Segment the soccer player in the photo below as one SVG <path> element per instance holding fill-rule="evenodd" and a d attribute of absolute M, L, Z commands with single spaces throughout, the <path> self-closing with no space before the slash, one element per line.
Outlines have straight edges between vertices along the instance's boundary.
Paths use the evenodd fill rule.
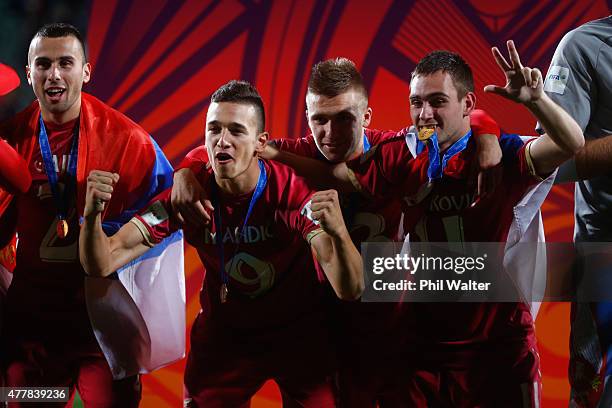
<path fill-rule="evenodd" d="M 565 180 L 578 180 L 575 189 L 575 220 L 574 239 L 580 251 L 582 244 L 612 241 L 612 217 L 610 204 L 612 197 L 612 118 L 612 15 L 604 18 L 586 23 L 565 35 L 555 51 L 545 82 L 544 90 L 550 98 L 566 110 L 578 123 L 584 133 L 586 140 L 585 146 L 576 156 L 574 160 L 561 167 L 559 177 Z M 609 362 L 612 355 L 612 302 L 591 303 L 580 302 L 572 304 L 572 328 L 570 346 L 570 361 L 569 378 L 571 386 L 571 405 L 582 408 L 600 408 L 612 406 L 612 384 L 609 380 L 612 373 L 612 366 Z"/>
<path fill-rule="evenodd" d="M 2 337 L 2 358 L 5 370 L 6 385 L 12 387 L 38 386 L 69 387 L 71 398 L 76 388 L 86 406 L 109 407 L 132 407 L 138 405 L 141 392 L 139 378 L 135 374 L 114 382 L 109 365 L 98 344 L 89 319 L 84 292 L 85 275 L 78 258 L 79 215 L 83 214 L 86 174 L 93 168 L 107 169 L 120 174 L 124 182 L 107 205 L 104 219 L 118 221 L 126 210 L 137 210 L 139 201 L 147 200 L 169 184 L 170 165 L 147 133 L 123 115 L 82 91 L 82 86 L 90 80 L 91 68 L 87 61 L 82 37 L 76 28 L 68 24 L 57 23 L 44 26 L 34 35 L 29 48 L 26 75 L 37 99 L 25 110 L 0 125 L 0 132 L 25 160 L 33 182 L 27 192 L 15 196 L 0 190 L 0 208 L 5 208 L 13 200 L 17 211 L 16 228 L 19 238 L 16 267 L 7 295 Z"/>
<path fill-rule="evenodd" d="M 404 227 L 413 241 L 517 242 L 524 234 L 549 189 L 537 184 L 582 147 L 584 140 L 576 122 L 545 95 L 540 71 L 523 66 L 513 43 L 508 41 L 509 63 L 495 47 L 492 53 L 507 79 L 506 87 L 489 85 L 484 89 L 525 105 L 543 125 L 547 133 L 524 144 L 519 136 L 503 134 L 500 139 L 503 153 L 503 181 L 492 195 L 473 206 L 471 198 L 476 192 L 466 184 L 466 170 L 475 158 L 468 116 L 476 103 L 471 69 L 459 55 L 445 51 L 432 52 L 417 63 L 411 79 L 410 110 L 413 122 L 424 140 L 421 153 L 414 157 L 401 139 L 382 144 L 366 166 L 376 167 L 380 172 L 359 172 L 368 176 L 360 179 L 363 188 L 373 195 L 387 197 L 399 194 L 404 202 Z M 405 391 L 414 406 L 493 407 L 539 407 L 540 384 L 539 367 L 532 316 L 526 303 L 470 303 L 452 304 L 418 303 L 405 323 L 406 345 L 413 353 L 415 370 L 406 378 Z M 516 207 L 529 190 L 532 200 L 523 203 L 523 209 Z M 508 233 L 514 220 L 519 224 L 511 238 Z"/>
<path fill-rule="evenodd" d="M 213 225 L 205 228 L 189 223 L 184 226 L 188 242 L 195 246 L 206 271 L 200 298 L 202 309 L 195 321 L 191 336 L 191 347 L 185 374 L 185 384 L 188 395 L 185 406 L 212 407 L 217 406 L 246 407 L 252 395 L 270 378 L 278 382 L 285 403 L 311 407 L 334 406 L 331 384 L 333 357 L 325 315 L 325 286 L 318 280 L 311 249 L 337 296 L 343 299 L 357 299 L 361 294 L 363 283 L 360 255 L 351 241 L 340 211 L 337 193 L 333 190 L 314 193 L 288 166 L 258 159 L 267 142 L 263 104 L 257 91 L 247 82 L 231 81 L 214 92 L 207 114 L 205 144 L 210 160 L 210 166 L 195 174 L 211 199 L 214 215 Z M 136 257 L 180 227 L 170 201 L 170 188 L 155 198 L 144 211 L 109 239 L 100 227 L 101 204 L 112 198 L 113 190 L 121 185 L 121 179 L 112 173 L 94 171 L 89 175 L 85 219 L 80 239 L 81 259 L 87 272 L 95 276 L 105 276 Z"/>
<path fill-rule="evenodd" d="M 346 190 L 359 187 L 354 176 L 338 186 L 328 163 L 347 163 L 348 173 L 361 170 L 360 163 L 376 151 L 379 144 L 388 139 L 410 137 L 408 128 L 398 132 L 368 129 L 373 111 L 368 105 L 368 95 L 361 76 L 353 63 L 344 57 L 320 62 L 313 67 L 306 96 L 307 116 L 311 134 L 304 138 L 294 139 L 279 139 L 272 142 L 279 150 L 266 146 L 266 156 L 281 160 L 292 167 L 299 167 L 302 158 L 317 158 L 325 165 L 315 170 L 301 170 L 309 183 Z M 392 384 L 396 383 L 395 374 L 387 368 L 396 360 L 401 343 L 397 325 L 406 305 L 342 302 L 340 318 L 335 321 L 341 335 L 337 341 L 340 357 L 340 397 L 349 389 L 366 395 L 363 399 L 382 402 L 396 400 Z M 343 213 L 354 243 L 359 247 L 361 242 L 383 242 L 397 239 L 401 222 L 401 207 L 398 200 L 376 199 L 369 195 L 357 193 L 343 196 Z M 209 218 L 206 201 L 209 196 L 193 178 L 193 172 L 185 169 L 177 171 L 172 196 L 173 205 L 187 218 L 205 224 Z M 499 150 L 497 138 L 491 134 L 500 129 L 483 116 L 477 119 L 481 130 L 477 130 L 482 148 L 478 157 L 495 161 L 495 149 Z M 207 160 L 202 148 L 195 148 L 179 167 L 189 166 L 197 171 Z M 367 352 L 372 344 L 385 344 L 384 352 L 374 354 Z M 359 375 L 365 379 L 356 387 L 352 378 Z"/>
<path fill-rule="evenodd" d="M 299 157 L 316 158 L 325 163 L 347 163 L 349 168 L 355 168 L 363 156 L 371 154 L 381 141 L 397 136 L 414 137 L 407 128 L 397 131 L 384 131 L 368 128 L 372 118 L 372 109 L 368 103 L 368 93 L 360 73 L 352 61 L 346 58 L 336 58 L 317 63 L 313 66 L 306 96 L 306 115 L 311 133 L 305 137 L 296 139 L 274 139 L 266 148 L 263 154 L 266 158 L 277 160 L 293 167 L 311 183 L 323 187 L 331 185 L 342 190 L 353 190 L 355 183 L 337 184 L 339 178 L 333 177 L 327 165 L 311 171 L 310 167 L 301 170 Z M 211 220 L 210 214 L 206 210 L 206 204 L 202 189 L 194 179 L 192 170 L 196 171 L 208 161 L 205 148 L 201 146 L 192 150 L 178 167 L 174 177 L 175 185 L 172 195 L 172 201 L 180 216 L 195 223 L 205 223 Z M 353 236 L 355 243 L 383 237 L 390 240 L 396 238 L 397 226 L 389 217 L 384 226 L 377 221 L 381 212 L 390 212 L 361 197 L 352 214 L 356 219 L 356 225 L 347 220 L 350 230 L 361 230 L 359 236 Z M 487 169 L 499 164 L 501 153 L 495 134 L 499 134 L 499 126 L 481 111 L 474 118 L 475 133 L 479 152 L 478 156 L 480 168 Z M 486 173 L 479 173 L 478 178 L 479 191 L 493 190 L 492 186 L 485 186 Z M 393 210 L 396 216 L 399 221 L 399 211 Z"/>

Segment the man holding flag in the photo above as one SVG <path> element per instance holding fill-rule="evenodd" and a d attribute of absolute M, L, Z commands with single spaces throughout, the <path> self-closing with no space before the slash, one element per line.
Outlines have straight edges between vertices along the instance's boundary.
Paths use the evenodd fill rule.
<path fill-rule="evenodd" d="M 13 202 L 17 211 L 16 230 L 19 236 L 17 262 L 7 294 L 2 336 L 2 347 L 6 384 L 10 387 L 39 386 L 69 387 L 72 398 L 76 387 L 86 406 L 138 406 L 141 391 L 137 374 L 146 370 L 134 366 L 122 371 L 121 367 L 131 364 L 114 358 L 112 347 L 102 341 L 105 337 L 97 329 L 95 304 L 98 284 L 108 288 L 109 284 L 101 280 L 87 282 L 78 258 L 79 219 L 84 210 L 86 177 L 91 169 L 104 169 L 121 175 L 123 181 L 104 211 L 105 233 L 112 234 L 153 196 L 170 185 L 171 166 L 151 137 L 138 125 L 92 96 L 81 92 L 82 86 L 90 80 L 91 67 L 86 58 L 84 41 L 76 28 L 67 24 L 57 23 L 44 26 L 35 34 L 30 44 L 26 74 L 37 100 L 22 112 L 0 125 L 0 133 L 26 161 L 33 183 L 25 193 L 12 196 L 12 191 L 0 190 L 0 215 Z"/>

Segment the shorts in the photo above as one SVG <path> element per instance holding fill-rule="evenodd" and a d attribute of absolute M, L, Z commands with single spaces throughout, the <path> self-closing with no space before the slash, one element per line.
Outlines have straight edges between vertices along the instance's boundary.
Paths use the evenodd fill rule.
<path fill-rule="evenodd" d="M 21 344 L 18 352 L 12 352 L 6 361 L 5 377 L 6 387 L 69 387 L 70 402 L 54 403 L 45 402 L 40 404 L 30 402 L 24 403 L 8 403 L 10 408 L 24 407 L 29 408 L 38 406 L 45 407 L 71 407 L 75 395 L 73 391 L 78 390 L 81 399 L 87 408 L 122 408 L 137 407 L 141 397 L 141 385 L 138 375 L 114 381 L 107 362 L 101 354 L 87 353 L 60 353 L 46 349 L 41 343 Z"/>

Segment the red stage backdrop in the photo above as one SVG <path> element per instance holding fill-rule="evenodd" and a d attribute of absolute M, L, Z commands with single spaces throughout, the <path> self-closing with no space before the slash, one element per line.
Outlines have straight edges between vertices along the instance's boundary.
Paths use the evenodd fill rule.
<path fill-rule="evenodd" d="M 418 60 L 432 49 L 445 49 L 460 52 L 474 69 L 478 106 L 492 114 L 506 131 L 534 134 L 534 121 L 524 108 L 482 91 L 483 85 L 504 82 L 490 52 L 491 45 L 505 48 L 506 39 L 515 39 L 524 64 L 546 71 L 556 45 L 566 32 L 587 21 L 609 15 L 612 1 L 596 0 L 495 1 L 405 0 L 352 1 L 346 0 L 190 0 L 182 2 L 167 0 L 92 0 L 88 31 L 91 60 L 94 67 L 93 81 L 87 89 L 139 123 L 154 136 L 169 158 L 175 164 L 193 147 L 203 142 L 203 123 L 210 96 L 217 87 L 231 79 L 245 79 L 254 83 L 262 94 L 267 109 L 268 129 L 273 137 L 296 137 L 306 133 L 304 98 L 310 67 L 319 60 L 342 55 L 353 60 L 361 70 L 369 88 L 374 113 L 372 127 L 398 129 L 409 124 L 408 107 L 409 75 Z M 569 388 L 566 380 L 569 307 L 568 303 L 549 303 L 542 306 L 536 323 L 544 376 L 543 407 L 566 407 Z M 183 361 L 144 377 L 143 407 L 181 407 Z M 548 241 L 571 241 L 573 190 L 569 185 L 554 188 L 544 206 Z M 199 310 L 198 297 L 203 271 L 195 251 L 188 247 L 186 253 L 188 318 L 191 323 Z M 278 390 L 273 384 L 266 384 L 253 401 L 253 407 L 280 407 Z"/>

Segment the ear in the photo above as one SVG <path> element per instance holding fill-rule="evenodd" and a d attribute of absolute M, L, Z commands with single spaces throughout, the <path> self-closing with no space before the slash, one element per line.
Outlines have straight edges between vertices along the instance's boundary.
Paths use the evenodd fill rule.
<path fill-rule="evenodd" d="M 363 116 L 362 126 L 364 127 L 368 127 L 370 125 L 372 117 L 372 108 L 368 106 Z"/>
<path fill-rule="evenodd" d="M 464 107 L 463 116 L 469 116 L 471 112 L 475 109 L 476 99 L 476 95 L 472 92 L 468 92 L 464 98 Z"/>
<path fill-rule="evenodd" d="M 25 67 L 25 71 L 28 84 L 31 85 L 32 85 L 31 74 L 31 69 L 29 65 L 26 65 Z"/>
<path fill-rule="evenodd" d="M 91 71 L 92 67 L 90 63 L 88 61 L 83 67 L 83 83 L 87 83 L 90 81 L 91 75 Z"/>
<path fill-rule="evenodd" d="M 268 132 L 263 132 L 257 135 L 255 153 L 260 156 L 263 152 L 266 146 L 269 136 Z"/>

